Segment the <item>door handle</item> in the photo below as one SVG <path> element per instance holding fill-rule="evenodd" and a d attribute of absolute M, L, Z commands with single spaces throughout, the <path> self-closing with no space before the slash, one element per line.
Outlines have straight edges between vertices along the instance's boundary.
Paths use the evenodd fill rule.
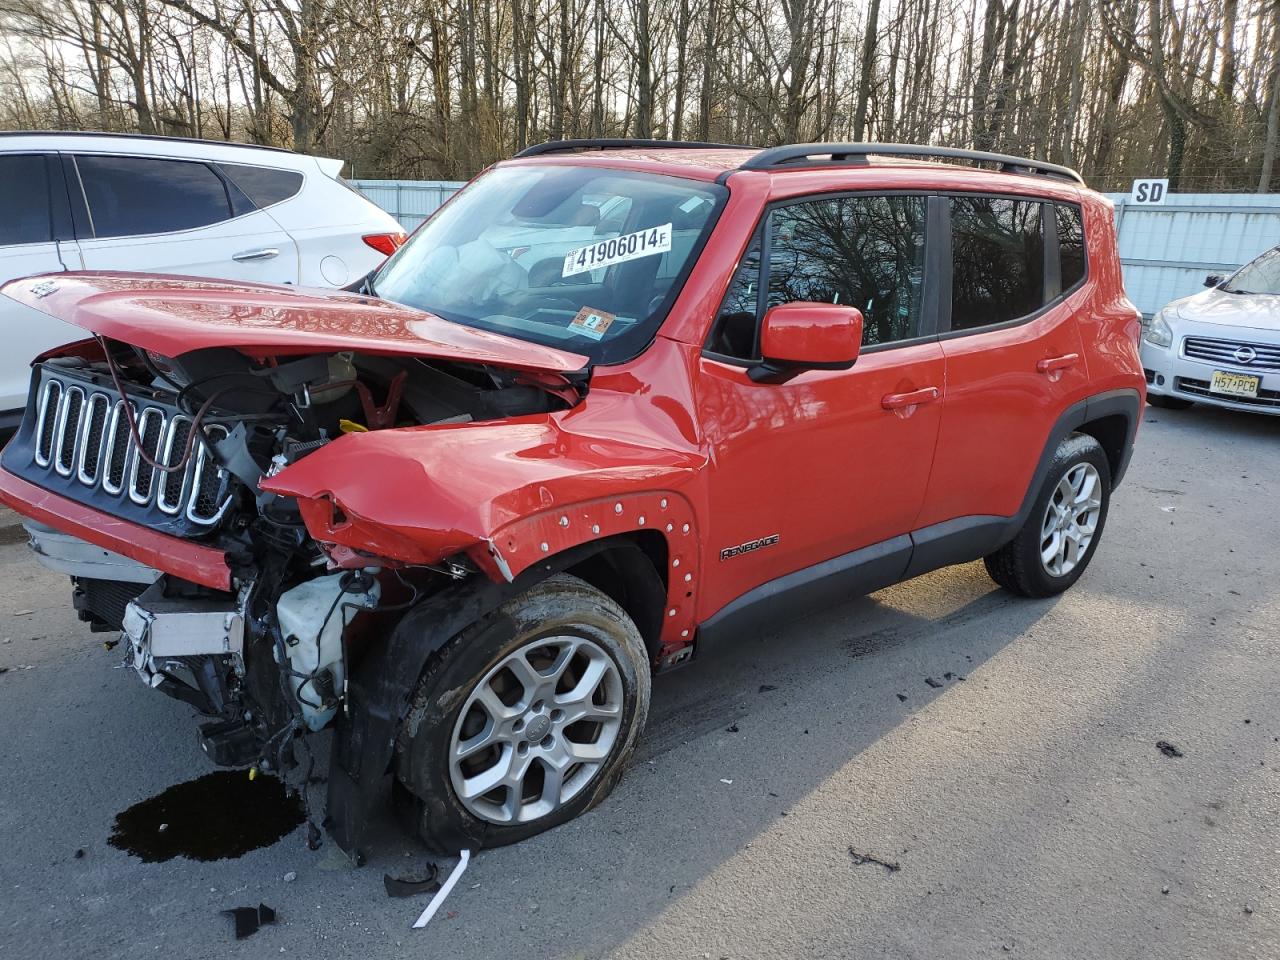
<path fill-rule="evenodd" d="M 882 407 L 886 410 L 893 411 L 935 401 L 941 397 L 941 391 L 936 387 L 930 386 L 909 392 L 885 395 L 882 399 Z"/>
<path fill-rule="evenodd" d="M 1061 356 L 1039 360 L 1036 367 L 1037 372 L 1044 374 L 1053 374 L 1073 367 L 1079 360 L 1078 354 L 1070 353 Z"/>
<path fill-rule="evenodd" d="M 233 254 L 232 259 L 238 262 L 258 261 L 276 258 L 279 254 L 278 248 L 261 248 L 243 251 Z"/>

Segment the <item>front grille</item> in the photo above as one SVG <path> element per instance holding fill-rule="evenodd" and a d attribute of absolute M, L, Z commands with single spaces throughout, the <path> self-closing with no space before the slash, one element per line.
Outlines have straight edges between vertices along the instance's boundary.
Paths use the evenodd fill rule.
<path fill-rule="evenodd" d="M 193 427 L 191 419 L 170 407 L 144 401 L 129 403 L 129 412 L 118 395 L 90 384 L 61 380 L 47 373 L 39 387 L 34 454 L 35 466 L 123 502 L 124 498 L 139 508 L 154 508 L 205 527 L 218 522 L 231 499 L 230 475 L 211 457 L 205 443 L 196 442 L 181 469 L 157 470 L 148 459 L 165 467 L 175 467 L 182 462 Z M 226 427 L 214 423 L 203 428 L 206 443 L 215 443 L 228 435 Z M 130 429 L 128 411 L 133 417 L 143 457 Z"/>
<path fill-rule="evenodd" d="M 1257 397 L 1244 397 L 1210 392 L 1210 381 L 1179 377 L 1175 379 L 1175 387 L 1182 392 L 1224 402 L 1268 408 L 1280 408 L 1280 391 L 1263 389 L 1259 389 Z"/>
<path fill-rule="evenodd" d="M 1188 359 L 1231 366 L 1240 369 L 1267 371 L 1280 370 L 1280 344 L 1266 344 L 1233 340 L 1196 337 L 1186 337 L 1183 342 L 1183 356 Z"/>

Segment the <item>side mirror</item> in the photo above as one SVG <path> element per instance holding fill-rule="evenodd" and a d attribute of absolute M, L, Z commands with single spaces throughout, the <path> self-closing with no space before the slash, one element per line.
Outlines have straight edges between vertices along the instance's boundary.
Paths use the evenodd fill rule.
<path fill-rule="evenodd" d="M 1206 287 L 1216 287 L 1222 284 L 1225 278 L 1220 275 L 1209 275 L 1205 278 L 1204 285 Z"/>
<path fill-rule="evenodd" d="M 859 310 L 852 307 L 823 303 L 794 302 L 776 306 L 768 310 L 763 320 L 760 339 L 762 361 L 749 369 L 748 374 L 753 381 L 763 383 L 782 382 L 800 372 L 813 369 L 849 369 L 858 357 L 862 338 L 863 318 Z"/>

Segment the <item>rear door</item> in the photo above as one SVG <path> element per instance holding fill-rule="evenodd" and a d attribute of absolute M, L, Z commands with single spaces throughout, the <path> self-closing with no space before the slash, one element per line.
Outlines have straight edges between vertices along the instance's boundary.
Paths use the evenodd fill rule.
<path fill-rule="evenodd" d="M 297 283 L 298 257 L 294 241 L 267 213 L 257 208 L 235 183 L 212 164 L 194 160 L 103 154 L 76 154 L 73 164 L 88 212 L 88 234 L 79 240 L 86 269 L 119 270 L 177 274 L 274 283 Z"/>
<path fill-rule="evenodd" d="M 721 576 L 707 579 L 706 614 L 762 582 L 909 534 L 924 499 L 939 423 L 945 361 L 935 335 L 937 293 L 925 268 L 930 199 L 922 195 L 849 194 L 792 201 L 773 207 L 733 281 L 701 361 L 698 407 L 712 459 L 707 562 L 719 564 Z M 865 317 L 862 352 L 852 369 L 806 371 L 782 383 L 755 383 L 747 372 L 757 356 L 759 322 L 767 308 L 793 301 L 838 303 L 858 307 Z M 904 541 L 887 553 L 886 562 L 906 566 Z M 916 403 L 897 403 L 895 398 L 913 396 Z"/>
<path fill-rule="evenodd" d="M 951 249 L 950 309 L 940 337 L 948 371 L 937 454 L 919 527 L 964 517 L 1010 517 L 1018 513 L 1053 425 L 1064 410 L 1087 394 L 1089 383 L 1081 337 L 1074 318 L 1079 298 L 1071 296 L 1085 280 L 1082 237 L 1069 226 L 1073 215 L 1078 225 L 1079 207 L 1064 204 L 1068 217 L 1058 218 L 1054 203 L 1031 198 L 967 195 L 949 197 Z"/>
<path fill-rule="evenodd" d="M 66 192 L 56 154 L 33 153 L 0 154 L 0 284 L 16 278 L 80 268 L 79 254 L 71 232 Z M 30 379 L 29 364 L 34 357 L 56 346 L 85 338 L 82 330 L 0 296 L 0 331 L 5 347 L 0 359 L 0 415 L 24 407 Z"/>

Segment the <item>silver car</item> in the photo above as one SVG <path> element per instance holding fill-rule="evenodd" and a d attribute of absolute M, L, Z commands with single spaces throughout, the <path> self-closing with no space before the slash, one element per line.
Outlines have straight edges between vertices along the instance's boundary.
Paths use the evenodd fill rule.
<path fill-rule="evenodd" d="M 1227 278 L 1212 276 L 1206 278 L 1206 291 L 1174 301 L 1158 311 L 1144 330 L 1140 354 L 1148 385 L 1148 402 L 1158 407 L 1183 408 L 1199 402 L 1237 410 L 1280 414 L 1280 245 L 1265 252 Z"/>

